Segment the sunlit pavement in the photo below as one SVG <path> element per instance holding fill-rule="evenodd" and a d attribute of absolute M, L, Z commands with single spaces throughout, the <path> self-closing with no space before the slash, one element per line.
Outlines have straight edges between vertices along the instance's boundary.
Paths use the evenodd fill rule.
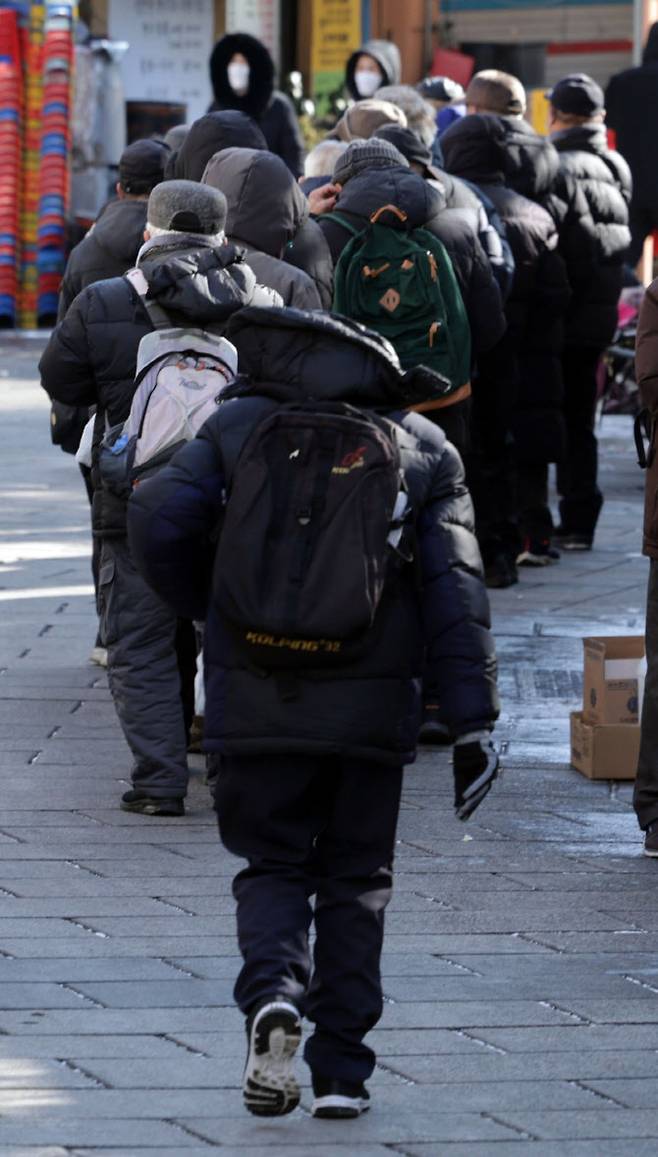
<path fill-rule="evenodd" d="M 384 970 L 386 1013 L 373 1041 L 381 1058 L 372 1082 L 373 1109 L 353 1123 L 312 1122 L 307 1087 L 301 1109 L 285 1120 L 259 1123 L 243 1113 L 239 1089 L 244 1050 L 243 1026 L 230 998 L 237 965 L 230 880 L 236 862 L 220 850 L 198 759 L 186 819 L 157 821 L 119 812 L 129 764 L 102 672 L 87 661 L 95 635 L 86 497 L 74 461 L 49 445 L 48 407 L 33 378 L 39 344 L 3 341 L 0 369 L 0 769 L 3 784 L 0 848 L 0 1153 L 10 1154 L 206 1155 L 212 1148 L 241 1157 L 311 1154 L 507 1156 L 527 1152 L 543 1157 L 654 1155 L 658 1102 L 658 865 L 643 859 L 628 788 L 590 783 L 568 768 L 568 713 L 578 703 L 583 633 L 641 633 L 647 564 L 639 555 L 642 477 L 634 463 L 630 419 L 606 420 L 602 453 L 604 483 L 610 494 L 595 552 L 522 577 L 521 585 L 494 597 L 504 708 L 498 739 L 507 747 L 505 780 L 468 826 L 453 820 L 448 757 L 427 752 L 408 774 L 401 822 L 396 896 L 389 915 Z"/>

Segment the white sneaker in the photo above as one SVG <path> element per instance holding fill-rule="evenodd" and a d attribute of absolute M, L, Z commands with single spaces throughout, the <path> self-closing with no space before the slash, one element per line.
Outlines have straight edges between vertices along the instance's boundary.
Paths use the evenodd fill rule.
<path fill-rule="evenodd" d="M 95 646 L 92 651 L 89 657 L 91 663 L 93 663 L 103 668 L 107 668 L 108 664 L 107 649 L 100 646 Z"/>
<path fill-rule="evenodd" d="M 278 1116 L 288 1114 L 296 1108 L 300 1100 L 300 1089 L 293 1070 L 294 1057 L 301 1041 L 302 1029 L 299 1011 L 290 1003 L 284 1000 L 274 1000 L 260 1007 L 248 1025 L 249 1046 L 243 1081 L 243 1096 L 246 1109 L 256 1116 Z"/>

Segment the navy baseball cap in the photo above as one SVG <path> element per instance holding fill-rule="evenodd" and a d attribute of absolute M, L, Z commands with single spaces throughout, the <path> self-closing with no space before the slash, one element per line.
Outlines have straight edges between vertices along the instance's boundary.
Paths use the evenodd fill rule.
<path fill-rule="evenodd" d="M 605 103 L 603 91 L 593 78 L 585 74 L 571 74 L 559 80 L 547 95 L 547 99 L 558 112 L 580 116 L 591 116 L 605 109 Z"/>

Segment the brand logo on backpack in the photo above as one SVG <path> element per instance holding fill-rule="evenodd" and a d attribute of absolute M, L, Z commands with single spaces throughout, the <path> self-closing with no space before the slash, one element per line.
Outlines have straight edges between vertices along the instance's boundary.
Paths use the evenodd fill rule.
<path fill-rule="evenodd" d="M 334 466 L 332 470 L 332 475 L 347 475 L 356 469 L 364 468 L 365 464 L 365 455 L 367 447 L 361 446 L 355 450 L 345 455 L 338 465 Z"/>
<path fill-rule="evenodd" d="M 390 313 L 396 312 L 401 302 L 401 296 L 399 292 L 393 288 L 389 288 L 383 296 L 379 300 L 380 305 Z"/>

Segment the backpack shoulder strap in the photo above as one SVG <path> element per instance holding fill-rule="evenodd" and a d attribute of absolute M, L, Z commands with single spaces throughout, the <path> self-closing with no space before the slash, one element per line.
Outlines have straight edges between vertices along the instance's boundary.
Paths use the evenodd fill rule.
<path fill-rule="evenodd" d="M 125 274 L 125 278 L 139 296 L 152 324 L 156 330 L 171 328 L 171 320 L 162 306 L 147 297 L 148 291 L 148 283 L 141 269 L 137 267 L 130 270 Z"/>
<path fill-rule="evenodd" d="M 359 237 L 363 230 L 350 221 L 346 216 L 339 211 L 334 210 L 322 215 L 324 220 L 333 220 L 344 228 L 354 237 Z"/>

